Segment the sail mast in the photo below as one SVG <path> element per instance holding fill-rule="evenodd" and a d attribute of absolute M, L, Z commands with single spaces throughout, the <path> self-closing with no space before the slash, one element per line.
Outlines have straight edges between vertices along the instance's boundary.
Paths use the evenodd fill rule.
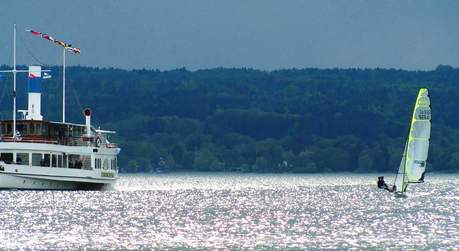
<path fill-rule="evenodd" d="M 406 148 L 405 150 L 404 165 L 403 170 L 402 183 L 401 192 L 403 193 L 405 192 L 407 187 L 406 176 L 406 168 L 407 164 L 406 166 L 407 161 L 406 154 Z"/>

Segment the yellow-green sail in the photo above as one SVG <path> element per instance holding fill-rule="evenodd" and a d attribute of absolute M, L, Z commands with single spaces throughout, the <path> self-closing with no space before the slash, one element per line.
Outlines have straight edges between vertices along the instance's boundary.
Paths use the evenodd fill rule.
<path fill-rule="evenodd" d="M 405 192 L 409 183 L 416 183 L 423 182 L 426 165 L 426 161 L 428 156 L 428 152 L 431 128 L 431 114 L 430 99 L 428 91 L 426 88 L 420 88 L 416 101 L 413 113 L 409 132 L 402 159 L 395 182 L 397 192 Z"/>

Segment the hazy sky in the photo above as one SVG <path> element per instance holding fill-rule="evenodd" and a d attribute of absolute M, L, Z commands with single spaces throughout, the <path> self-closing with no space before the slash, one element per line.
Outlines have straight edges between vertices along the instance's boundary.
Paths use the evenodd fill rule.
<path fill-rule="evenodd" d="M 62 50 L 50 42 L 31 35 L 23 30 L 30 28 L 46 33 L 82 49 L 81 55 L 68 55 L 68 64 L 105 67 L 170 69 L 184 67 L 191 69 L 222 67 L 248 67 L 263 69 L 318 67 L 323 68 L 337 67 L 431 69 L 440 64 L 459 66 L 459 1 L 452 0 L 374 1 L 335 0 L 300 1 L 290 0 L 232 0 L 228 1 L 208 0 L 142 0 L 118 1 L 112 0 L 76 1 L 59 0 L 24 1 L 0 0 L 0 64 L 12 64 L 12 27 L 15 22 L 18 28 L 18 64 L 61 64 Z"/>

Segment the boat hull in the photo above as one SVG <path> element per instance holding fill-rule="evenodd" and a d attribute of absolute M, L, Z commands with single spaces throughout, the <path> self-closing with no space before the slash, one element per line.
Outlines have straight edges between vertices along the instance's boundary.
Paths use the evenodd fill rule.
<path fill-rule="evenodd" d="M 99 190 L 107 188 L 117 180 L 117 172 L 110 170 L 87 170 L 67 168 L 58 168 L 9 164 L 0 161 L 0 189 L 12 189 L 55 190 Z"/>
<path fill-rule="evenodd" d="M 91 182 L 75 181 L 55 180 L 51 179 L 35 178 L 24 175 L 0 173 L 0 189 L 5 190 L 5 189 L 32 190 L 101 190 L 106 188 L 110 186 L 110 183 L 97 183 Z"/>

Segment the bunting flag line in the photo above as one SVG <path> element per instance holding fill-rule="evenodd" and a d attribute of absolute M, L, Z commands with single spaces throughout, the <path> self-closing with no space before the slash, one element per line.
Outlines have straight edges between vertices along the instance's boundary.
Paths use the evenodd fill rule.
<path fill-rule="evenodd" d="M 41 37 L 45 39 L 53 42 L 63 47 L 69 51 L 74 53 L 77 54 L 81 53 L 81 52 L 80 48 L 71 47 L 73 46 L 70 44 L 68 44 L 60 40 L 58 40 L 47 34 L 43 33 L 33 30 L 25 30 L 29 32 L 30 32 L 34 35 Z"/>

